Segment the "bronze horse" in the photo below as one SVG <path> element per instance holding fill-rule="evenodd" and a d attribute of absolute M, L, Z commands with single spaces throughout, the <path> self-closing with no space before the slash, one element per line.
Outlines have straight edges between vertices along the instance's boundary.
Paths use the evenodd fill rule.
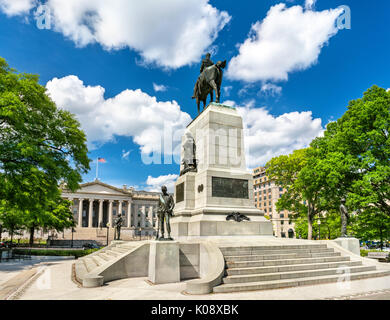
<path fill-rule="evenodd" d="M 208 95 L 210 95 L 210 102 L 214 101 L 213 93 L 215 90 L 216 98 L 216 102 L 219 103 L 220 101 L 220 92 L 223 76 L 223 70 L 226 66 L 226 60 L 222 61 L 219 61 L 215 64 L 211 66 L 206 68 L 201 74 L 198 79 L 196 85 L 195 94 L 195 98 L 197 103 L 198 113 L 200 113 L 200 102 L 203 102 L 203 110 L 205 109 Z"/>

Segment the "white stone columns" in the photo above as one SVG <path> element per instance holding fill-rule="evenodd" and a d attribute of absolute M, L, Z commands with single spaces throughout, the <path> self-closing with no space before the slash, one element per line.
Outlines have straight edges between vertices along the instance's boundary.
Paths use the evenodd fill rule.
<path fill-rule="evenodd" d="M 108 222 L 110 226 L 111 227 L 112 227 L 113 219 L 112 220 L 113 216 L 113 200 L 109 200 L 109 207 L 108 218 Z"/>
<path fill-rule="evenodd" d="M 121 214 L 122 216 L 122 201 L 120 200 L 117 202 L 119 203 L 118 208 L 118 215 Z"/>
<path fill-rule="evenodd" d="M 137 228 L 138 226 L 138 217 L 139 209 L 138 205 L 134 205 L 133 220 L 134 227 Z"/>
<path fill-rule="evenodd" d="M 78 227 L 81 228 L 82 226 L 83 210 L 83 200 L 85 199 L 79 199 L 79 203 L 78 216 Z"/>
<path fill-rule="evenodd" d="M 102 199 L 100 199 L 99 202 L 99 211 L 98 226 L 99 228 L 102 225 L 103 221 L 103 204 L 104 200 Z"/>
<path fill-rule="evenodd" d="M 131 226 L 131 201 L 128 201 L 127 214 L 127 227 L 130 228 Z"/>
<path fill-rule="evenodd" d="M 141 227 L 144 228 L 145 226 L 146 210 L 146 206 L 142 206 L 142 210 L 141 223 Z"/>
<path fill-rule="evenodd" d="M 92 227 L 93 208 L 93 201 L 94 201 L 93 199 L 89 199 L 89 209 L 88 224 L 88 228 L 92 228 L 93 226 Z"/>

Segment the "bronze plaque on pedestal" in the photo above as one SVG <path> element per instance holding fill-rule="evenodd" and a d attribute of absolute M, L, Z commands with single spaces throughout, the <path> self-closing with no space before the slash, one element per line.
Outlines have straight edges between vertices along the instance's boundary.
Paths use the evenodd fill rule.
<path fill-rule="evenodd" d="M 182 183 L 177 185 L 176 188 L 176 203 L 178 203 L 184 201 L 184 182 Z"/>
<path fill-rule="evenodd" d="M 248 190 L 248 180 L 217 177 L 212 177 L 212 197 L 240 198 L 241 199 L 249 199 Z"/>

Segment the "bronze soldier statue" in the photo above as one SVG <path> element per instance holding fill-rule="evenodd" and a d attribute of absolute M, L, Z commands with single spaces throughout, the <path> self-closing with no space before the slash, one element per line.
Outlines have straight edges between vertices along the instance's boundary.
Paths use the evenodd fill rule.
<path fill-rule="evenodd" d="M 173 215 L 173 209 L 175 205 L 174 200 L 172 196 L 168 194 L 166 185 L 161 187 L 162 193 L 159 198 L 159 203 L 157 212 L 158 216 L 158 228 L 156 238 L 156 240 L 173 240 L 170 235 L 171 231 L 170 224 L 170 219 Z M 168 234 L 168 238 L 165 238 L 165 223 Z M 161 229 L 161 237 L 159 237 L 159 232 Z"/>
<path fill-rule="evenodd" d="M 121 213 L 119 213 L 117 218 L 116 218 L 114 222 L 115 230 L 115 235 L 114 239 L 116 240 L 120 240 L 120 236 L 121 228 L 123 224 L 123 219 L 121 215 Z"/>
<path fill-rule="evenodd" d="M 341 237 L 348 237 L 347 232 L 347 227 L 349 216 L 346 206 L 345 207 L 346 200 L 347 199 L 343 198 L 341 200 L 340 210 L 341 218 Z"/>
<path fill-rule="evenodd" d="M 202 61 L 200 70 L 200 74 L 208 67 L 214 65 L 213 61 L 210 59 L 211 55 L 210 53 L 207 53 L 205 58 Z M 197 87 L 199 82 L 197 81 L 194 87 L 192 99 L 195 99 L 196 97 L 196 93 L 198 92 L 198 88 Z"/>

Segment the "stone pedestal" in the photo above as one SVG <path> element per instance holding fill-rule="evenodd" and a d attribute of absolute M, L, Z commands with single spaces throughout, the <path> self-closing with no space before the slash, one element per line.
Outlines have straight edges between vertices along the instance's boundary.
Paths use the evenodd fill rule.
<path fill-rule="evenodd" d="M 176 239 L 185 239 L 218 236 L 273 236 L 272 223 L 264 218 L 264 213 L 254 206 L 253 185 L 253 177 L 251 172 L 246 168 L 242 118 L 237 112 L 235 108 L 218 104 L 212 103 L 195 119 L 187 127 L 187 131 L 194 139 L 196 146 L 197 172 L 190 172 L 178 178 L 175 184 L 175 203 L 174 216 L 171 220 L 172 236 Z M 226 217 L 233 212 L 238 212 L 248 217 L 250 221 L 237 222 L 233 221 L 226 221 Z M 182 147 L 188 137 L 186 133 L 182 139 Z M 182 150 L 181 161 L 183 163 L 184 150 Z"/>
<path fill-rule="evenodd" d="M 155 284 L 159 284 L 180 282 L 180 273 L 179 250 L 179 243 L 175 241 L 152 241 L 150 244 L 149 259 L 149 263 L 148 280 Z"/>
<path fill-rule="evenodd" d="M 347 250 L 355 254 L 360 256 L 360 243 L 358 239 L 354 238 L 350 238 L 344 237 L 346 238 L 338 238 L 334 240 L 334 242 L 342 247 Z"/>

